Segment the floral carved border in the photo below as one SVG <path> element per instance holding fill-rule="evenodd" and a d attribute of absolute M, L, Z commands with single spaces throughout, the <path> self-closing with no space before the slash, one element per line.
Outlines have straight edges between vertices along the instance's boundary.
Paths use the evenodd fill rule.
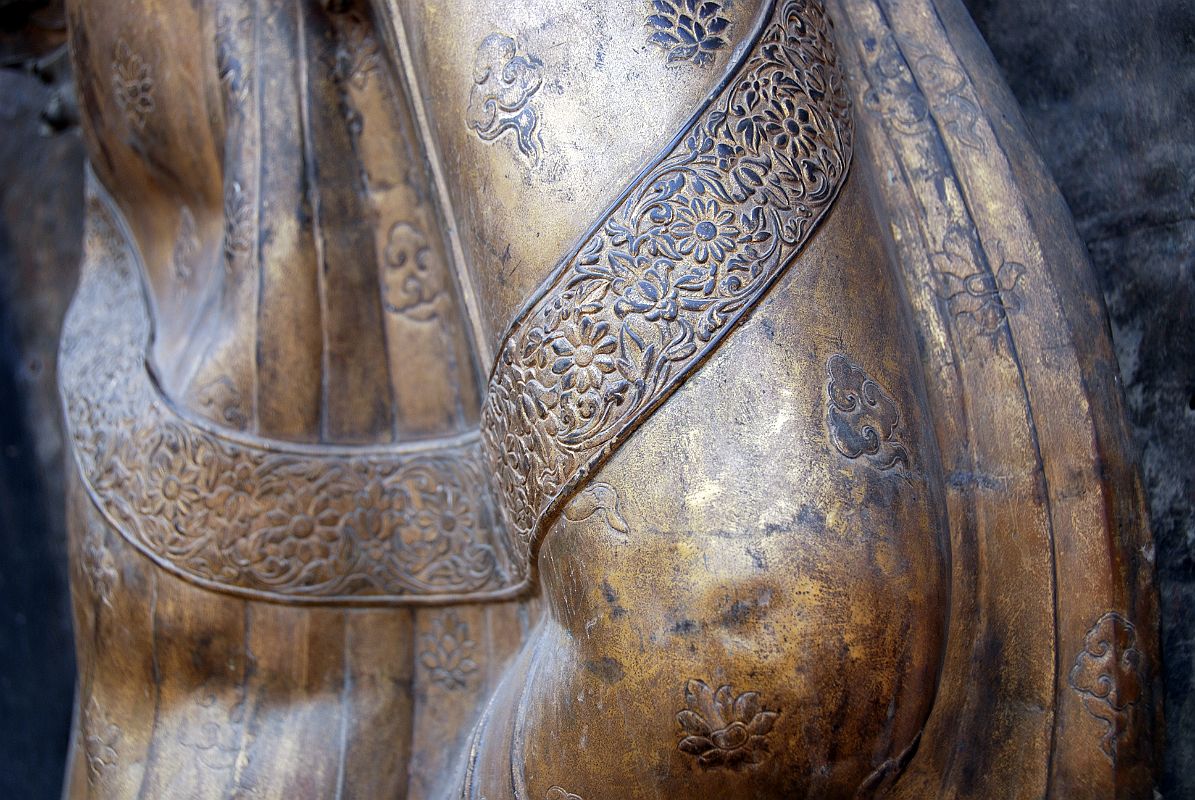
<path fill-rule="evenodd" d="M 86 490 L 111 525 L 131 543 L 165 569 L 212 589 L 254 598 L 293 602 L 391 604 L 507 596 L 522 588 L 526 576 L 513 565 L 496 530 L 498 521 L 487 485 L 479 436 L 475 433 L 415 448 L 337 449 L 252 441 L 207 429 L 175 412 L 153 386 L 143 358 L 151 327 L 140 288 L 131 244 L 120 234 L 115 215 L 91 187 L 84 269 L 77 297 L 65 321 L 60 360 L 60 381 L 73 451 Z"/>
<path fill-rule="evenodd" d="M 482 422 L 483 439 L 517 560 L 529 561 L 543 521 L 697 365 L 755 303 L 800 250 L 835 199 L 850 166 L 852 137 L 849 103 L 832 43 L 831 23 L 820 0 L 786 0 L 772 7 L 768 22 L 727 83 L 674 146 L 629 191 L 563 265 L 506 335 L 492 374 Z"/>

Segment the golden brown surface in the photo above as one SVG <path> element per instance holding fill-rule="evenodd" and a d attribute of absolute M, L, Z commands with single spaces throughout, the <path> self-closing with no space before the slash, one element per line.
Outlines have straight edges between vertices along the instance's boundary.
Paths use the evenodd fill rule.
<path fill-rule="evenodd" d="M 483 798 L 714 797 L 1150 797 L 1160 724 L 1152 555 L 1101 308 L 1068 218 L 973 27 L 955 0 L 656 0 L 650 3 L 142 2 L 138 11 L 98 0 L 72 4 L 71 26 L 94 171 L 83 285 L 64 334 L 62 380 L 78 469 L 71 503 L 75 614 L 81 677 L 69 797 Z"/>

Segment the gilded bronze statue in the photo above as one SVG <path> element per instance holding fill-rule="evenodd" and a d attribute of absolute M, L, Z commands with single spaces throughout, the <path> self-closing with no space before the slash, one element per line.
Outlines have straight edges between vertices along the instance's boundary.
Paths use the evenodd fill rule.
<path fill-rule="evenodd" d="M 90 160 L 84 275 L 64 330 L 59 377 L 72 444 L 71 549 L 79 680 L 69 798 L 501 798 L 579 800 L 620 797 L 1151 798 L 1161 727 L 1152 549 L 1101 302 L 1071 221 L 978 34 L 958 0 L 591 0 L 585 3 L 379 0 L 71 0 L 70 31 Z"/>

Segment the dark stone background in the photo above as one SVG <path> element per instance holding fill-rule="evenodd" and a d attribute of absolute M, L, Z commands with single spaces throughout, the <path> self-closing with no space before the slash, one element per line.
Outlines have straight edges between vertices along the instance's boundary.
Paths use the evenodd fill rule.
<path fill-rule="evenodd" d="M 1161 603 L 1167 745 L 1162 793 L 1173 800 L 1195 798 L 1195 527 L 1195 3 L 1190 0 L 965 0 L 1021 105 L 1026 120 L 1073 213 L 1105 297 L 1128 406 L 1150 504 Z"/>
<path fill-rule="evenodd" d="M 1036 139 L 1075 216 L 1104 292 L 1151 506 L 1162 608 L 1168 746 L 1161 789 L 1167 799 L 1195 798 L 1195 615 L 1195 521 L 1195 3 L 1190 0 L 965 0 L 1009 81 Z M 0 0 L 0 797 L 45 800 L 59 796 L 70 722 L 73 669 L 67 598 L 63 501 L 64 453 L 53 376 L 58 328 L 75 280 L 80 249 L 82 150 L 65 57 L 60 0 Z"/>
<path fill-rule="evenodd" d="M 81 247 L 83 146 L 72 107 L 69 68 L 62 46 L 65 36 L 61 12 L 43 2 L 0 0 L 0 799 L 45 800 L 59 797 L 69 736 L 74 674 L 74 663 L 66 579 L 65 514 L 63 499 L 64 453 L 54 376 L 58 329 L 74 284 Z"/>

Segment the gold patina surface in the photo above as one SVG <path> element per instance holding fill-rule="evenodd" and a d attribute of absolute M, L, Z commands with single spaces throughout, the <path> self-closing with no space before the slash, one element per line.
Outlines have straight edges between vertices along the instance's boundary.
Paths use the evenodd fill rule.
<path fill-rule="evenodd" d="M 987 51 L 958 0 L 77 0 L 69 0 L 70 31 L 90 162 L 84 276 L 64 331 L 60 378 L 71 439 L 71 565 L 80 686 L 67 798 L 455 798 L 585 800 L 612 797 L 1151 798 L 1161 730 L 1153 554 L 1103 314 L 1082 246 Z"/>

